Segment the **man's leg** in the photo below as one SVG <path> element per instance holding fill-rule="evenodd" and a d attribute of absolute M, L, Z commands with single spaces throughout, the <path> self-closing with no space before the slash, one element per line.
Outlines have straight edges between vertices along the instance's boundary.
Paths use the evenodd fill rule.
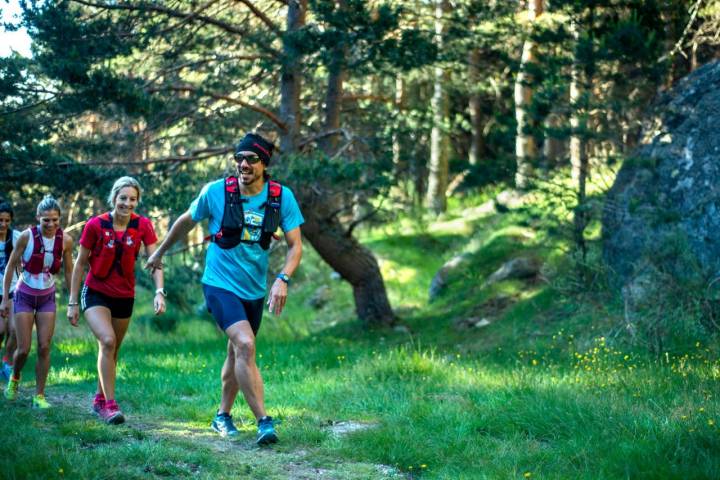
<path fill-rule="evenodd" d="M 264 388 L 261 376 L 255 360 L 256 351 L 255 346 L 255 337 L 249 322 L 244 320 L 233 324 L 225 330 L 229 338 L 228 352 L 223 370 L 223 396 L 221 404 L 221 412 L 229 413 L 239 388 L 255 417 L 259 419 L 266 415 L 264 403 Z"/>
<path fill-rule="evenodd" d="M 231 410 L 238 392 L 239 392 L 239 386 L 235 374 L 235 361 L 234 348 L 231 340 L 228 338 L 226 358 L 221 372 L 222 388 L 222 394 L 219 412 L 229 414 Z"/>

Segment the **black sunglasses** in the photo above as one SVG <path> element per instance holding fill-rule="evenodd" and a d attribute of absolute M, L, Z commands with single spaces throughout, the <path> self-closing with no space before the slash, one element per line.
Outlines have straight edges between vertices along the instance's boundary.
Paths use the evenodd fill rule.
<path fill-rule="evenodd" d="M 237 154 L 234 155 L 234 160 L 238 163 L 243 163 L 241 162 L 246 161 L 250 164 L 255 164 L 259 162 L 261 160 L 259 156 L 255 155 Z"/>

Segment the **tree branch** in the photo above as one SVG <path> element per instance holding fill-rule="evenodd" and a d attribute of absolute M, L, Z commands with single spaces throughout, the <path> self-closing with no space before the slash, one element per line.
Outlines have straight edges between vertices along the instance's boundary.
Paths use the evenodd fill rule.
<path fill-rule="evenodd" d="M 184 12 L 176 10 L 157 4 L 152 4 L 141 2 L 131 4 L 121 4 L 113 5 L 85 0 L 70 0 L 76 3 L 86 6 L 109 10 L 120 10 L 140 12 L 156 12 L 173 18 L 177 18 L 185 20 L 198 20 L 206 24 L 214 26 L 226 32 L 244 36 L 246 30 L 209 16 L 199 14 L 203 7 L 195 12 Z M 263 49 L 272 53 L 274 57 L 278 57 L 278 52 L 266 44 L 259 44 L 257 45 Z"/>
<path fill-rule="evenodd" d="M 253 14 L 257 17 L 265 24 L 274 32 L 279 36 L 283 35 L 278 26 L 273 23 L 270 19 L 249 0 L 236 0 L 245 5 L 251 10 Z"/>
<path fill-rule="evenodd" d="M 88 166 L 103 166 L 112 165 L 131 166 L 146 165 L 164 163 L 188 163 L 227 154 L 233 151 L 233 146 L 224 146 L 222 147 L 211 147 L 192 151 L 189 155 L 181 156 L 172 156 L 155 159 L 150 159 L 143 161 L 121 162 L 104 161 L 79 163 L 69 162 L 58 163 L 57 166 L 71 166 L 75 165 Z"/>
<path fill-rule="evenodd" d="M 161 89 L 157 88 L 147 90 L 151 92 L 162 90 L 168 90 L 182 92 L 198 93 L 202 95 L 206 95 L 212 98 L 243 106 L 261 114 L 267 117 L 281 129 L 287 132 L 287 126 L 279 117 L 268 109 L 257 105 L 251 104 L 242 100 L 234 98 L 224 95 L 207 92 L 203 92 L 199 89 L 195 87 L 189 86 L 175 85 L 177 86 L 169 86 Z"/>

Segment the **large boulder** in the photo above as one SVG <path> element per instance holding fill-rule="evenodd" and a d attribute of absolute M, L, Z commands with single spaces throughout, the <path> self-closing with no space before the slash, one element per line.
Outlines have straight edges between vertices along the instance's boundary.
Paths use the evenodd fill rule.
<path fill-rule="evenodd" d="M 680 82 L 675 88 L 658 99 L 653 117 L 646 123 L 641 145 L 632 157 L 626 160 L 608 194 L 603 214 L 603 244 L 605 260 L 626 292 L 638 280 L 659 277 L 691 280 L 701 286 L 720 272 L 720 62 L 713 62 L 698 69 Z"/>

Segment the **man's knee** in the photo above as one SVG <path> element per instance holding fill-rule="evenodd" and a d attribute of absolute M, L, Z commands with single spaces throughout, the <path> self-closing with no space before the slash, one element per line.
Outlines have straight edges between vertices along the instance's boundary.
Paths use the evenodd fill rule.
<path fill-rule="evenodd" d="M 236 360 L 246 362 L 254 360 L 255 356 L 255 343 L 254 339 L 244 336 L 234 339 L 233 338 L 234 355 Z"/>

